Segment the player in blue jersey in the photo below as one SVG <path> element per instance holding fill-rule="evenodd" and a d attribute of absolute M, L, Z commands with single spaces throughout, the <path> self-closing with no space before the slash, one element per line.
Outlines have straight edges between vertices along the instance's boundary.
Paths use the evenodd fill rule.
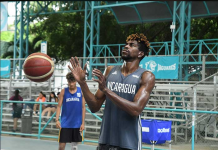
<path fill-rule="evenodd" d="M 64 150 L 67 142 L 72 144 L 72 150 L 76 150 L 78 149 L 77 145 L 79 144 L 77 143 L 82 141 L 82 131 L 84 130 L 85 118 L 85 102 L 83 94 L 81 90 L 81 88 L 76 86 L 76 81 L 73 76 L 71 72 L 69 72 L 66 76 L 67 81 L 68 83 L 68 87 L 61 90 L 59 97 L 59 100 L 57 108 L 56 117 L 56 127 L 60 129 L 59 136 L 59 150 Z M 60 113 L 61 111 L 61 123 L 60 123 L 59 119 Z"/>
<path fill-rule="evenodd" d="M 142 137 L 141 120 L 140 115 L 144 108 L 148 102 L 151 92 L 155 84 L 155 77 L 152 72 L 146 70 L 139 67 L 140 62 L 149 52 L 150 46 L 149 42 L 144 34 L 133 34 L 128 36 L 126 40 L 126 44 L 122 52 L 122 58 L 124 61 L 122 66 L 108 66 L 105 71 L 104 76 L 100 70 L 94 69 L 91 73 L 99 79 L 92 79 L 99 83 L 99 88 L 95 95 L 91 93 L 89 89 L 85 80 L 86 66 L 82 69 L 77 58 L 72 57 L 70 61 L 72 66 L 73 67 L 68 66 L 74 76 L 76 80 L 79 84 L 84 94 L 85 99 L 89 107 L 92 112 L 97 112 L 101 107 L 105 100 L 106 100 L 104 112 L 101 127 L 98 150 L 141 150 L 142 144 Z"/>

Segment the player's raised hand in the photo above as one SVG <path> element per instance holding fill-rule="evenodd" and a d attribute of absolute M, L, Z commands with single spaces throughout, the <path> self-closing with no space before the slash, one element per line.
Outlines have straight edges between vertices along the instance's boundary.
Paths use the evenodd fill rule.
<path fill-rule="evenodd" d="M 98 79 L 94 79 L 93 77 L 93 81 L 95 81 L 99 83 L 99 88 L 103 93 L 105 91 L 107 87 L 106 84 L 106 78 L 105 77 L 100 70 L 96 69 L 95 68 L 92 72 L 93 75 L 97 77 L 98 77 Z"/>
<path fill-rule="evenodd" d="M 86 69 L 87 65 L 86 63 L 83 70 L 80 65 L 77 57 L 71 57 L 70 62 L 72 67 L 71 68 L 68 64 L 68 67 L 71 71 L 75 79 L 78 83 L 80 83 L 84 81 L 85 81 Z"/>

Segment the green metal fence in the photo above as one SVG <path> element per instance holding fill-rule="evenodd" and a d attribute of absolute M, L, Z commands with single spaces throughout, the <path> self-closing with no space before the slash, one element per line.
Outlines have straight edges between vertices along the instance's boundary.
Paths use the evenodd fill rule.
<path fill-rule="evenodd" d="M 41 114 L 42 110 L 42 104 L 56 104 L 58 103 L 41 102 L 37 102 L 21 101 L 17 101 L 1 100 L 1 107 L 0 124 L 0 129 L 1 133 L 0 134 L 9 134 L 20 135 L 36 137 L 39 139 L 42 137 L 47 138 L 53 138 L 57 139 L 59 137 L 57 136 L 49 136 L 41 135 L 42 132 L 50 122 L 55 115 L 57 113 L 54 113 L 45 125 L 41 128 L 41 115 L 39 115 L 39 121 L 38 130 L 38 134 L 30 134 L 20 133 L 6 132 L 2 131 L 2 119 L 3 107 L 3 103 L 23 103 L 28 104 L 26 103 L 32 104 L 36 104 L 36 103 L 40 105 L 39 113 Z M 218 112 L 216 111 L 205 111 L 193 110 L 175 109 L 170 109 L 152 108 L 147 108 L 146 106 L 145 110 L 162 111 L 177 112 L 181 112 L 192 113 L 192 131 L 191 146 L 192 150 L 196 149 L 195 148 L 195 117 L 196 113 L 213 114 L 218 114 Z M 101 121 L 102 120 L 100 117 L 93 113 L 87 108 L 85 109 L 94 116 Z M 98 141 L 90 140 L 86 140 L 85 137 L 82 143 L 86 142 L 97 143 L 98 143 Z M 143 149 L 151 149 L 151 147 L 147 147 L 143 146 Z M 84 130 L 83 135 L 85 135 L 85 131 Z M 158 149 L 160 150 L 160 148 L 155 148 L 156 150 Z M 104 106 L 105 105 L 101 106 L 104 107 Z"/>

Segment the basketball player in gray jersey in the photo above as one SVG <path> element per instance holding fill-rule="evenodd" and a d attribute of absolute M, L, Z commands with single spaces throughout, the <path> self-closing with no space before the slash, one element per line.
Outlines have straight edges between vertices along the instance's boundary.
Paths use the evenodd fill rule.
<path fill-rule="evenodd" d="M 86 66 L 82 69 L 76 56 L 74 59 L 73 56 L 70 60 L 72 67 L 68 66 L 77 82 L 79 83 L 82 90 L 84 94 L 85 99 L 90 109 L 93 113 L 99 111 L 99 110 L 106 99 L 105 105 L 104 114 L 102 122 L 100 135 L 99 140 L 98 150 L 141 150 L 142 133 L 141 128 L 140 115 L 144 108 L 148 102 L 150 94 L 155 84 L 155 77 L 152 73 L 141 68 L 139 66 L 140 61 L 148 54 L 150 48 L 150 44 L 146 37 L 142 34 L 133 34 L 128 36 L 126 41 L 126 45 L 122 52 L 123 65 L 114 67 L 112 66 L 107 67 L 104 74 L 98 69 L 94 69 L 92 73 L 95 76 L 99 79 L 92 79 L 99 83 L 99 88 L 95 94 L 95 95 L 91 93 L 89 89 L 85 80 Z"/>

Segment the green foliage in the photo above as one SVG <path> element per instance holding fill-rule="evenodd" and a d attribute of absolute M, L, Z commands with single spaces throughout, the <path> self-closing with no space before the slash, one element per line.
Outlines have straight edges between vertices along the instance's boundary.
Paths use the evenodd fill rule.
<path fill-rule="evenodd" d="M 202 18 L 192 19 L 191 26 L 191 40 L 202 39 L 211 39 L 218 38 L 218 17 L 213 17 L 211 18 Z"/>
<path fill-rule="evenodd" d="M 48 53 L 49 56 L 54 58 L 58 61 L 66 60 L 69 59 L 69 56 L 78 56 L 78 57 L 82 56 L 83 46 L 83 42 L 84 20 L 83 16 L 85 16 L 78 13 L 69 13 L 65 14 L 55 14 L 49 15 L 48 19 L 42 22 L 40 26 L 36 26 L 31 29 L 31 33 L 37 35 L 42 38 L 40 39 L 46 41 L 47 41 Z"/>
<path fill-rule="evenodd" d="M 1 37 L 0 35 L 1 39 L 0 40 L 3 41 L 7 42 L 14 41 L 14 32 L 12 31 L 1 31 Z"/>
<path fill-rule="evenodd" d="M 84 12 L 78 12 L 76 13 L 59 13 L 47 15 L 40 15 L 35 18 L 38 22 L 37 24 L 30 24 L 29 31 L 29 54 L 40 51 L 40 45 L 41 41 L 47 41 L 48 45 L 48 55 L 54 58 L 58 61 L 67 60 L 72 56 L 83 56 L 84 27 Z M 122 25 L 118 24 L 113 14 L 106 11 L 101 15 L 100 30 L 100 44 L 118 44 L 125 43 L 126 37 L 131 34 L 136 33 L 144 33 L 148 38 L 149 42 L 163 42 L 172 40 L 172 34 L 169 28 L 172 22 L 163 22 L 147 23 L 126 25 Z M 191 33 L 190 40 L 203 39 L 212 39 L 217 38 L 218 32 L 218 17 L 214 17 L 212 18 L 202 18 L 192 19 L 191 24 Z M 1 32 L 1 40 L 6 41 L 13 41 L 13 32 Z M 40 10 L 38 10 L 36 2 L 30 2 L 30 11 L 35 13 Z M 67 3 L 64 9 L 67 10 L 78 7 L 76 3 L 73 6 L 71 3 Z M 53 1 L 52 4 L 57 6 L 61 4 L 59 2 Z M 119 55 L 117 51 L 112 49 L 115 56 Z M 48 11 L 52 11 L 52 5 L 49 5 Z M 6 57 L 13 56 L 11 52 L 6 55 Z M 19 29 L 19 23 L 18 26 Z"/>

